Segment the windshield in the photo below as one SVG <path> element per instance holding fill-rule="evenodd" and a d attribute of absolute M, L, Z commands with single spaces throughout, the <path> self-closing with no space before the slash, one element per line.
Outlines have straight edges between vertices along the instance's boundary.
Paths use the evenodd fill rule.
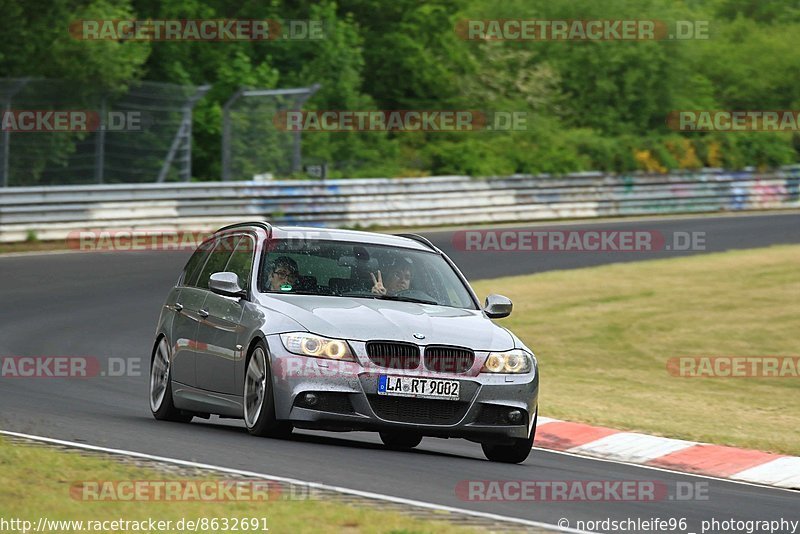
<path fill-rule="evenodd" d="M 405 301 L 471 309 L 477 309 L 468 289 L 445 259 L 436 253 L 389 246 L 326 240 L 272 240 L 267 248 L 259 281 L 260 292 L 271 293 L 338 296 Z"/>

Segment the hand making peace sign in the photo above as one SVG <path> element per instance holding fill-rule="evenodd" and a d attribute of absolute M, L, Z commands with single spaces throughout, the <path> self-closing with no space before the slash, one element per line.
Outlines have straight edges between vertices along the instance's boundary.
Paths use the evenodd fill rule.
<path fill-rule="evenodd" d="M 382 275 L 380 270 L 377 271 L 377 279 L 374 273 L 370 273 L 374 285 L 371 290 L 372 293 L 380 295 L 385 295 L 387 291 L 383 284 Z"/>

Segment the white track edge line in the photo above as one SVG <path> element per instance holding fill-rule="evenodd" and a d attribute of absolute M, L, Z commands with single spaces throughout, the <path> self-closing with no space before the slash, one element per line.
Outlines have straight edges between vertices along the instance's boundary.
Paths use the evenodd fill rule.
<path fill-rule="evenodd" d="M 58 249 L 54 250 L 29 251 L 9 252 L 0 253 L 0 258 L 26 257 L 35 256 L 41 256 L 58 255 L 78 253 L 83 251 L 71 249 Z"/>
<path fill-rule="evenodd" d="M 358 496 L 370 499 L 378 500 L 477 517 L 535 527 L 552 529 L 562 532 L 580 534 L 592 534 L 587 531 L 566 528 L 553 524 L 499 515 L 486 512 L 474 511 L 387 495 L 318 483 L 242 470 L 159 456 L 121 449 L 116 449 L 52 438 L 4 430 L 0 429 L 0 435 L 5 435 L 88 450 L 151 460 L 198 468 L 298 485 L 303 485 L 313 488 Z"/>

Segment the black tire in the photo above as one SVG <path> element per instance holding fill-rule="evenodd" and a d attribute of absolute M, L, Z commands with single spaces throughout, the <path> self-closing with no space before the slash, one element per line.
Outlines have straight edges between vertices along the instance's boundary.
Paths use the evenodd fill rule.
<path fill-rule="evenodd" d="M 420 444 L 422 437 L 421 435 L 411 432 L 380 432 L 380 437 L 385 446 L 392 450 L 408 450 L 413 448 Z"/>
<path fill-rule="evenodd" d="M 151 412 L 156 420 L 188 423 L 194 418 L 192 414 L 183 412 L 175 407 L 173 401 L 171 382 L 171 357 L 169 345 L 164 337 L 160 337 L 154 348 L 151 358 L 150 379 L 149 383 Z M 160 395 L 163 387 L 163 397 Z"/>
<path fill-rule="evenodd" d="M 536 432 L 536 425 L 538 417 L 538 408 L 537 410 L 532 428 L 531 435 L 527 438 L 515 438 L 513 444 L 509 445 L 498 445 L 490 443 L 483 443 L 482 448 L 485 455 L 488 460 L 495 462 L 517 464 L 525 461 L 531 452 Z"/>
<path fill-rule="evenodd" d="M 275 407 L 271 372 L 267 348 L 262 341 L 258 341 L 251 350 L 246 360 L 243 393 L 243 405 L 245 426 L 251 435 L 262 437 L 286 438 L 292 433 L 292 426 L 288 422 L 276 420 Z M 260 399 L 258 393 L 254 390 L 257 386 L 254 381 L 257 377 L 261 385 Z"/>

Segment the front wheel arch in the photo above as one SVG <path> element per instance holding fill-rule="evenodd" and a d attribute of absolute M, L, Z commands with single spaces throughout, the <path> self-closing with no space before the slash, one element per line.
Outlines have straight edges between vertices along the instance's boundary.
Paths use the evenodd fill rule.
<path fill-rule="evenodd" d="M 275 416 L 274 382 L 271 370 L 271 361 L 269 347 L 265 339 L 255 338 L 251 343 L 245 361 L 242 385 L 242 413 L 246 428 L 250 434 L 263 437 L 286 438 L 292 433 L 292 427 L 290 423 L 277 420 Z M 264 389 L 261 393 L 261 403 L 258 409 L 258 415 L 254 421 L 248 421 L 248 411 L 246 407 L 248 400 L 257 383 L 252 381 L 251 370 L 251 362 L 258 352 L 263 352 L 263 369 L 257 364 L 253 367 L 266 374 L 263 385 Z"/>

